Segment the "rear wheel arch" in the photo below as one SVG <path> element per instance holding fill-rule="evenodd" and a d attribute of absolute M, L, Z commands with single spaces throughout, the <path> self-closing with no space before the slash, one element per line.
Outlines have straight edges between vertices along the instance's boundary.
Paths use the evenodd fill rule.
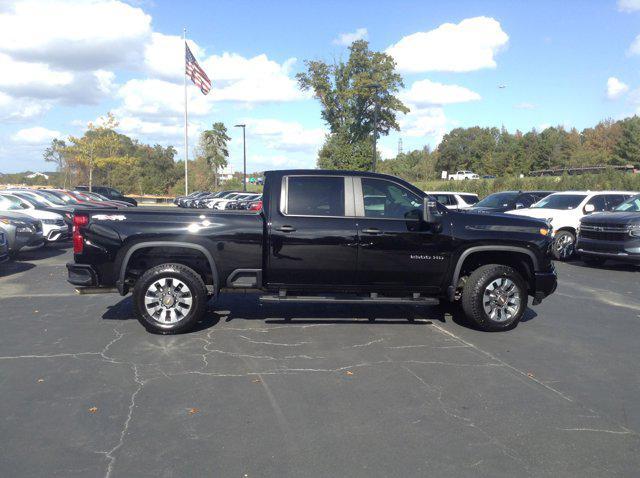
<path fill-rule="evenodd" d="M 205 284 L 213 286 L 214 295 L 220 285 L 219 274 L 215 260 L 209 251 L 203 246 L 199 244 L 169 241 L 150 241 L 135 244 L 128 248 L 124 254 L 119 269 L 118 286 L 123 294 L 127 292 L 129 287 L 127 280 L 132 278 L 132 270 L 137 266 L 142 264 L 145 268 L 142 272 L 163 263 L 179 263 L 191 268 L 200 275 Z M 182 260 L 177 256 L 182 253 Z"/>

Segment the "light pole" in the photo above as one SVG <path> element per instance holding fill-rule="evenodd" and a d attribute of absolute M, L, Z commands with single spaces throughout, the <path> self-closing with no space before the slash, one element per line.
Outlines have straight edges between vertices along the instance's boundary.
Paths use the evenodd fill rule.
<path fill-rule="evenodd" d="M 375 83 L 367 86 L 367 88 L 374 90 L 374 108 L 373 131 L 373 151 L 372 170 L 374 173 L 376 169 L 377 155 L 377 134 L 378 112 L 378 93 L 382 85 Z"/>
<path fill-rule="evenodd" d="M 246 192 L 246 134 L 245 136 L 246 128 L 246 124 L 236 124 L 235 127 L 241 127 L 243 131 L 243 191 Z"/>

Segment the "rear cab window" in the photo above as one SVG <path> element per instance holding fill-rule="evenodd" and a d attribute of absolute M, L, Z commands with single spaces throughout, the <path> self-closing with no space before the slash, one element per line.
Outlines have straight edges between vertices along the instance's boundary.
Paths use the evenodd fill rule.
<path fill-rule="evenodd" d="M 460 197 L 464 200 L 466 204 L 472 205 L 477 203 L 479 200 L 479 198 L 477 196 L 473 195 L 461 194 Z"/>
<path fill-rule="evenodd" d="M 286 199 L 285 204 L 281 205 L 282 212 L 287 215 L 314 216 L 337 217 L 345 215 L 345 182 L 344 177 L 338 176 L 334 177 L 306 176 L 285 176 L 286 186 Z"/>

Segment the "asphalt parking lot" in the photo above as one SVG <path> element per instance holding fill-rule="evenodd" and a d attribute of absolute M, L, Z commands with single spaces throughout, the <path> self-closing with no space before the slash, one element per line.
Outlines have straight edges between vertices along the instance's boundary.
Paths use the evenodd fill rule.
<path fill-rule="evenodd" d="M 150 476 L 159 477 L 214 476 L 262 477 L 269 476 L 637 476 L 640 465 L 640 366 L 640 268 L 634 266 L 586 267 L 579 261 L 558 265 L 560 280 L 557 293 L 528 313 L 516 330 L 500 333 L 481 333 L 466 326 L 449 310 L 438 307 L 260 306 L 255 295 L 230 295 L 211 305 L 208 319 L 198 331 L 180 336 L 149 335 L 132 316 L 130 299 L 111 294 L 80 296 L 66 282 L 65 263 L 72 257 L 68 248 L 47 248 L 24 255 L 20 261 L 0 266 L 0 341 L 1 427 L 0 468 L 3 476 Z"/>

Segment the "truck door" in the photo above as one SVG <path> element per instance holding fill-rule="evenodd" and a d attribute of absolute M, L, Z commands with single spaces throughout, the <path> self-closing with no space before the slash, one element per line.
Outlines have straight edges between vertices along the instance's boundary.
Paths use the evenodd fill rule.
<path fill-rule="evenodd" d="M 272 208 L 269 229 L 269 245 L 266 281 L 269 286 L 285 285 L 290 288 L 294 286 L 311 286 L 321 289 L 323 285 L 335 289 L 335 285 L 355 285 L 355 278 L 357 251 L 357 234 L 353 195 L 353 182 L 351 177 L 335 176 L 290 175 L 283 177 L 278 208 Z"/>
<path fill-rule="evenodd" d="M 408 293 L 415 290 L 433 291 L 439 288 L 446 270 L 450 255 L 450 228 L 446 221 L 436 225 L 429 225 L 422 220 L 422 198 L 403 186 L 389 180 L 363 177 L 354 179 L 359 244 L 358 257 L 358 281 L 360 285 L 376 288 L 402 289 Z"/>

